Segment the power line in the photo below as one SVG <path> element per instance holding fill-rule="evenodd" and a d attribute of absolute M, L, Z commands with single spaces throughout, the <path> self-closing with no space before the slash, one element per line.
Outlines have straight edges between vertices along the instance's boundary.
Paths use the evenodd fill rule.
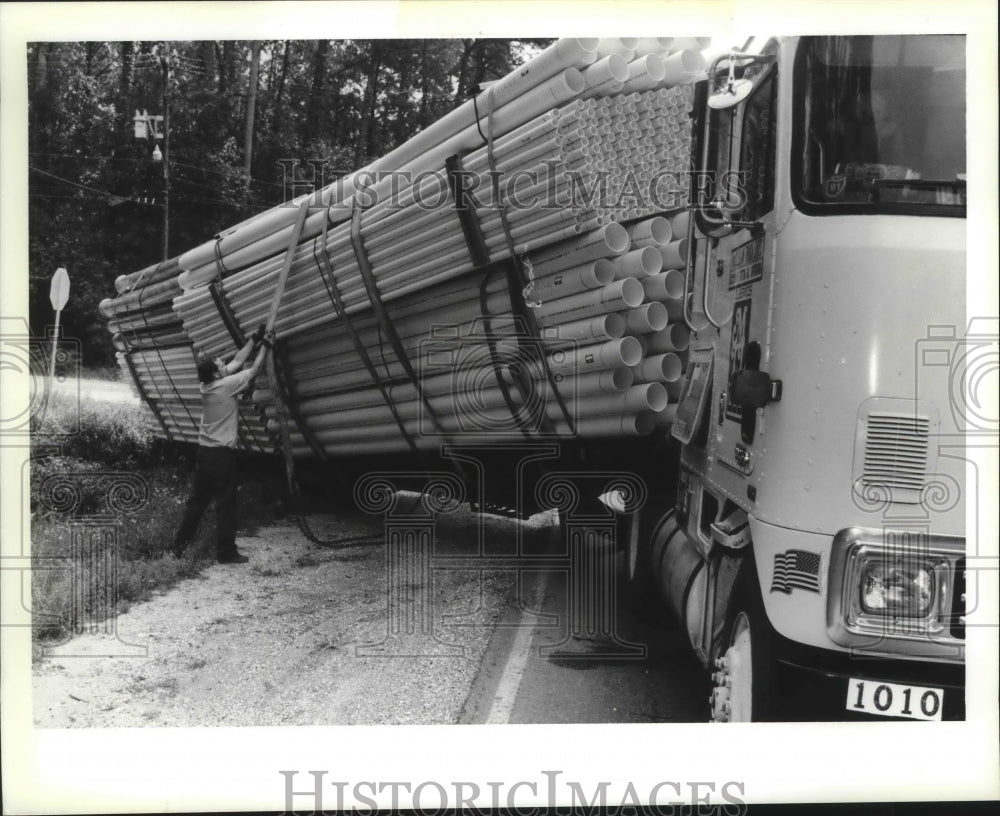
<path fill-rule="evenodd" d="M 244 178 L 240 172 L 236 171 L 229 172 L 207 169 L 175 160 L 170 163 L 176 167 L 183 167 L 188 168 L 229 178 L 239 179 Z M 252 181 L 263 184 L 281 188 L 285 185 L 253 177 L 250 177 Z"/>
<path fill-rule="evenodd" d="M 36 167 L 29 165 L 29 170 L 84 190 L 98 194 L 106 199 L 112 200 L 129 201 L 139 203 L 129 196 L 124 196 L 112 193 L 82 184 L 46 171 Z"/>
<path fill-rule="evenodd" d="M 138 163 L 147 163 L 152 160 L 145 158 L 70 154 L 48 153 L 28 153 L 29 157 L 60 158 L 102 161 L 124 161 Z M 182 167 L 221 176 L 226 178 L 241 179 L 245 177 L 237 171 L 227 172 L 205 168 L 171 159 L 171 167 Z M 282 188 L 282 184 L 250 176 L 251 181 L 259 184 Z"/>

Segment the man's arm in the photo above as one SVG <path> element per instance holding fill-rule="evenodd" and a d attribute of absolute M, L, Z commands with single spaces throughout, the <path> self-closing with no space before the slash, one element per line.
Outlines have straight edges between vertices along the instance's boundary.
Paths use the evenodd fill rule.
<path fill-rule="evenodd" d="M 234 397 L 248 388 L 264 362 L 273 342 L 274 334 L 270 332 L 263 340 L 261 345 L 251 366 L 245 370 L 226 376 L 219 382 L 224 392 Z"/>
<path fill-rule="evenodd" d="M 270 350 L 274 339 L 274 332 L 269 332 L 264 338 L 257 352 L 256 356 L 250 369 L 251 375 L 251 379 L 256 375 L 263 364 L 267 354 Z"/>
<path fill-rule="evenodd" d="M 253 340 L 251 337 L 227 365 L 226 363 L 224 375 L 228 375 L 239 372 L 250 357 L 254 344 Z"/>

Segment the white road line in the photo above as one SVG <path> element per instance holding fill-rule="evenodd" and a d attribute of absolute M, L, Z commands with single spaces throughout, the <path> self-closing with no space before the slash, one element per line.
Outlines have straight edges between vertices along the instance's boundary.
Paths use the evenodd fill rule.
<path fill-rule="evenodd" d="M 530 654 L 535 625 L 535 615 L 526 608 L 522 611 L 516 635 L 496 689 L 496 693 L 485 721 L 488 724 L 505 724 L 509 722 Z M 533 609 L 540 609 L 546 591 L 548 576 L 545 572 L 536 590 L 532 604 Z"/>

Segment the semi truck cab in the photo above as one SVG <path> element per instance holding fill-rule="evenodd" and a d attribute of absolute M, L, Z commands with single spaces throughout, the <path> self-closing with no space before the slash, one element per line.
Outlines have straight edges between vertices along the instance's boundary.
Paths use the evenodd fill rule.
<path fill-rule="evenodd" d="M 962 414 L 954 390 L 961 373 L 953 364 L 965 327 L 965 63 L 964 36 L 791 37 L 718 58 L 697 95 L 685 316 L 693 335 L 673 433 L 681 448 L 676 501 L 666 511 L 632 513 L 626 533 L 631 577 L 644 563 L 714 680 L 709 709 L 713 720 L 900 718 L 933 720 L 964 717 L 964 637 L 965 469 Z"/>

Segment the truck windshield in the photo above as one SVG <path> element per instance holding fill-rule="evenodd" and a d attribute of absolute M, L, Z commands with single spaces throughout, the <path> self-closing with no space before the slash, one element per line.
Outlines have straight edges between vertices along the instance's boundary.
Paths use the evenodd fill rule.
<path fill-rule="evenodd" d="M 910 36 L 863 36 L 806 38 L 796 62 L 795 154 L 801 162 L 800 186 L 795 192 L 803 209 L 820 215 L 849 211 L 965 215 L 966 149 L 965 36 L 914 35 Z"/>

